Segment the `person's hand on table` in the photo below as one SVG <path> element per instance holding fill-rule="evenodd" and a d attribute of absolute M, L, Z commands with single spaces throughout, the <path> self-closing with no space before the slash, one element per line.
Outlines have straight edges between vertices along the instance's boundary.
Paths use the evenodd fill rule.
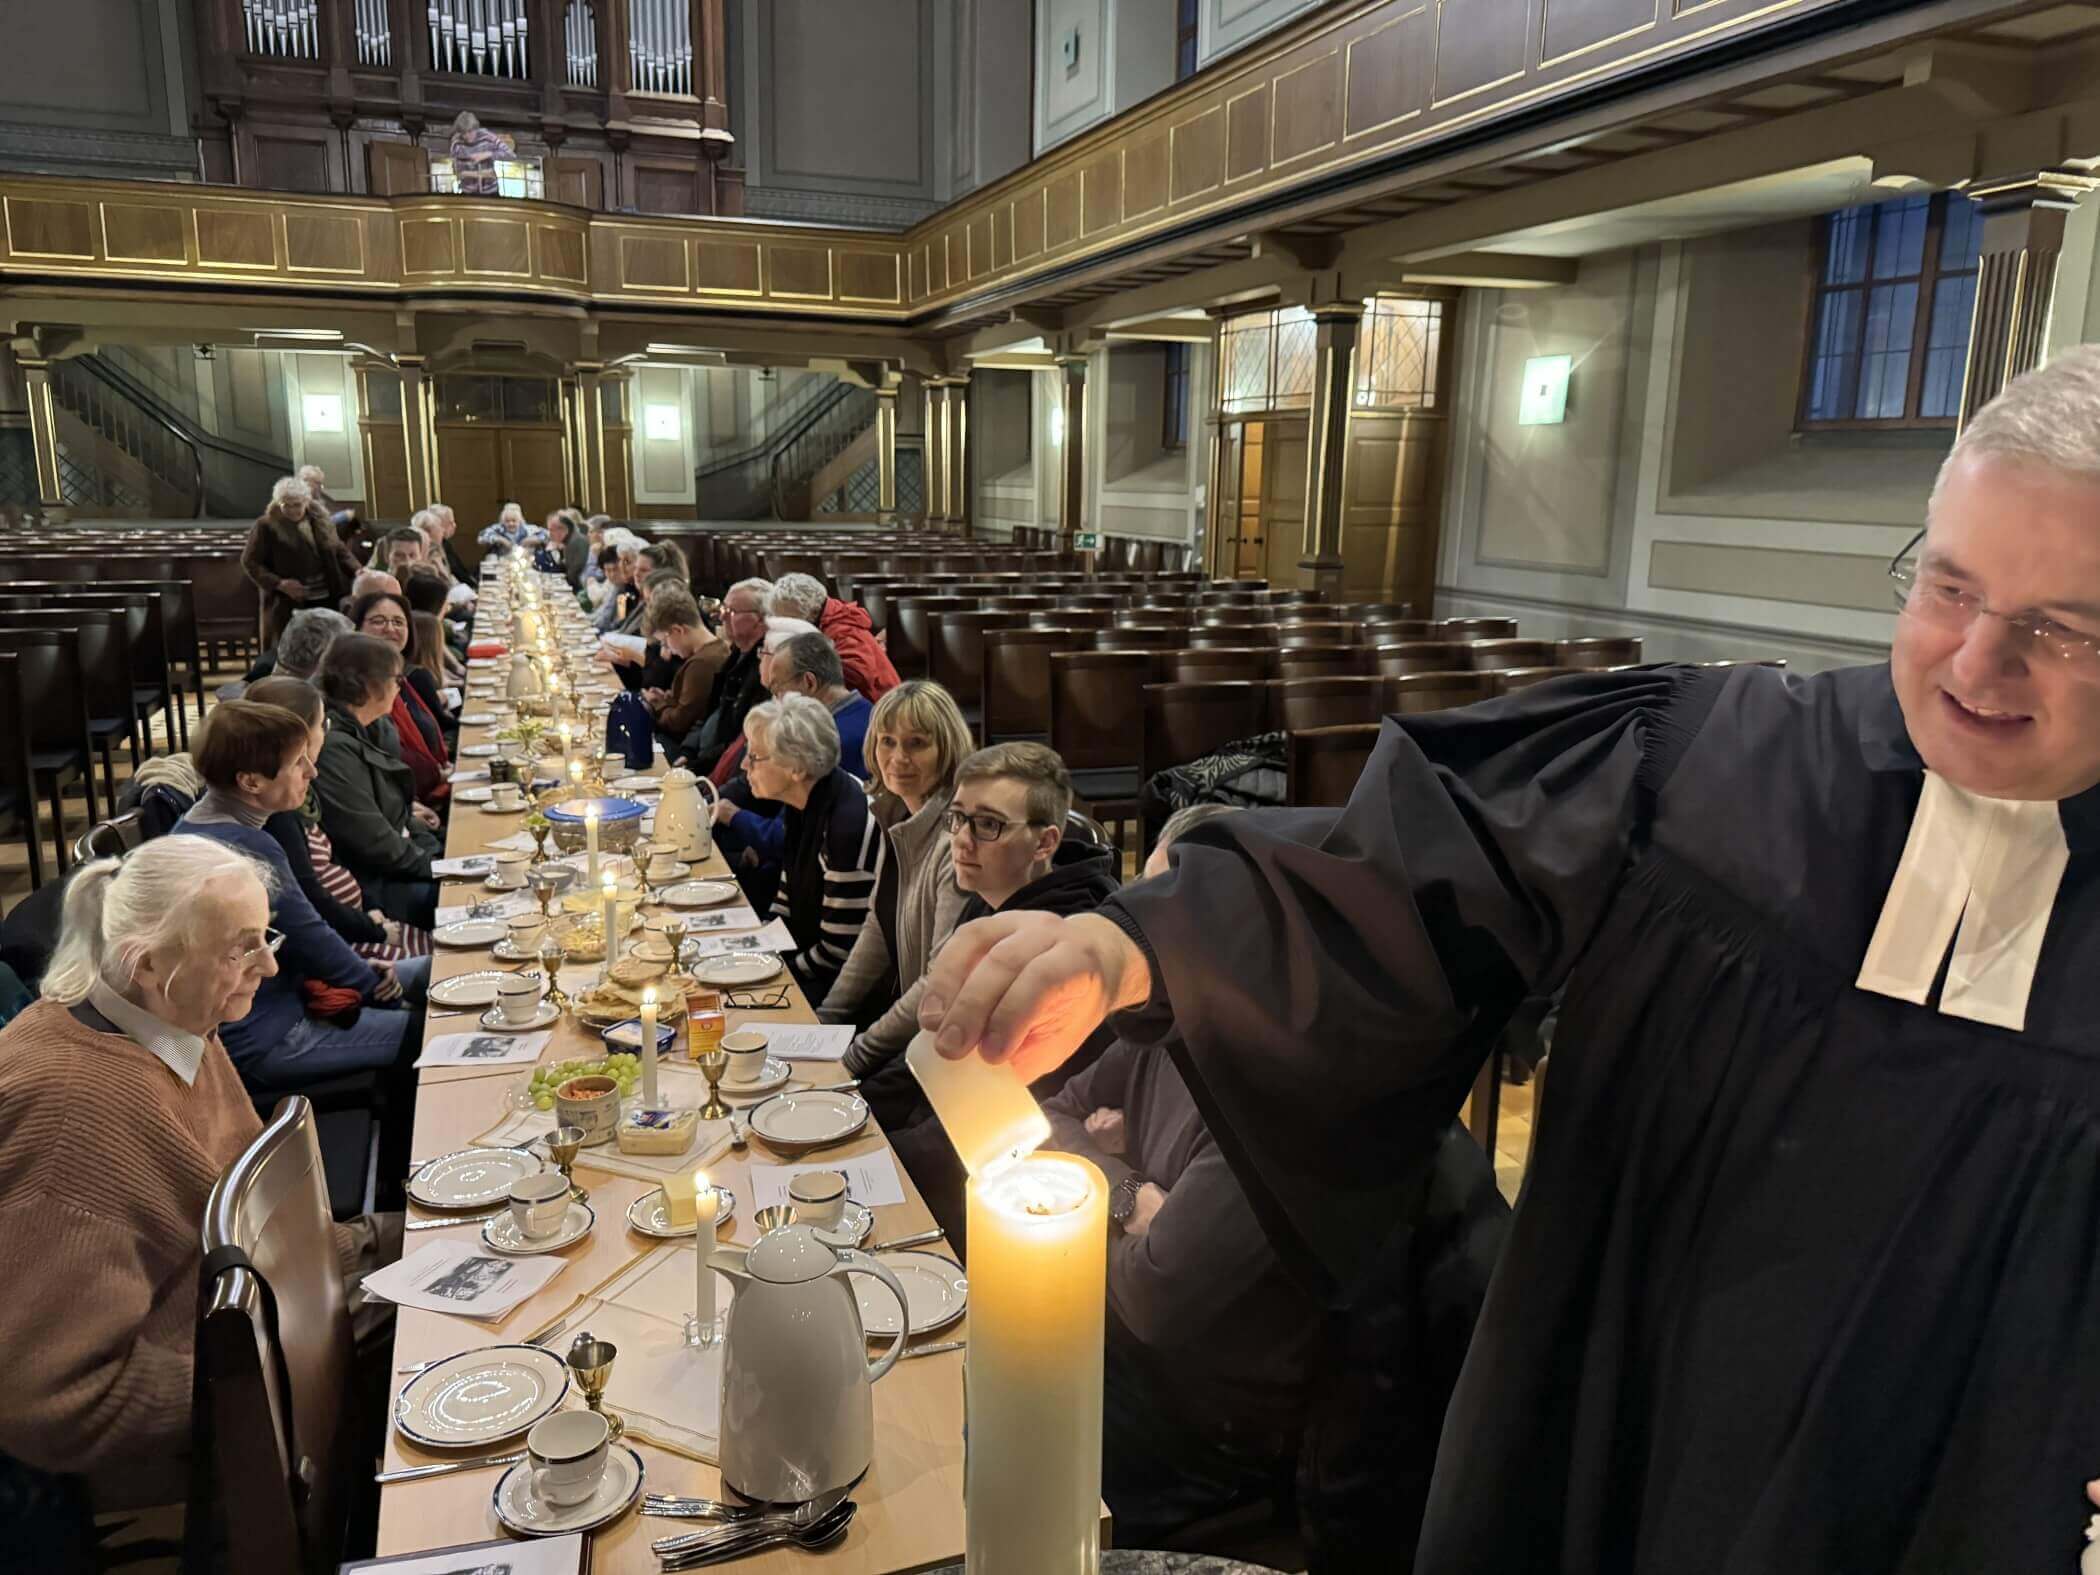
<path fill-rule="evenodd" d="M 994 915 L 959 927 L 935 959 L 920 1005 L 920 1026 L 935 1033 L 938 1052 L 952 1060 L 975 1050 L 990 1062 L 1011 1060 L 1029 1082 L 1060 1066 L 1112 1012 L 1142 1005 L 1152 992 L 1149 966 L 1136 944 L 1115 923 L 1094 913 L 1062 917 L 1039 911 Z"/>
<path fill-rule="evenodd" d="M 1124 1116 L 1121 1110 L 1104 1107 L 1097 1109 L 1086 1118 L 1083 1129 L 1103 1153 L 1120 1156 L 1125 1152 L 1125 1127 Z"/>
<path fill-rule="evenodd" d="M 731 823 L 739 807 L 725 799 L 716 801 L 712 813 L 716 824 L 725 826 Z"/>
<path fill-rule="evenodd" d="M 433 830 L 441 829 L 442 820 L 432 808 L 420 802 L 416 802 L 411 805 L 411 814 L 417 821 Z"/>
<path fill-rule="evenodd" d="M 1136 1195 L 1132 1216 L 1122 1227 L 1123 1235 L 1134 1238 L 1141 1238 L 1147 1233 L 1150 1224 L 1168 1199 L 1166 1190 L 1154 1183 L 1146 1182 L 1140 1186 Z"/>
<path fill-rule="evenodd" d="M 284 578 L 279 581 L 277 589 L 279 594 L 296 601 L 304 599 L 307 593 L 304 582 L 295 578 Z"/>
<path fill-rule="evenodd" d="M 371 993 L 373 1001 L 387 1003 L 399 1001 L 404 991 L 391 962 L 376 961 L 369 964 L 379 979 Z"/>
<path fill-rule="evenodd" d="M 669 698 L 668 692 L 662 688 L 653 686 L 643 688 L 640 692 L 642 698 L 652 711 L 660 711 Z"/>

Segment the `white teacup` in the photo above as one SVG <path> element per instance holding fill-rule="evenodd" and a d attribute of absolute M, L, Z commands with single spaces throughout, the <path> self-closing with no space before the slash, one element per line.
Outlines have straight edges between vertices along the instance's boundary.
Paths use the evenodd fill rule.
<path fill-rule="evenodd" d="M 522 806 L 522 788 L 514 781 L 508 782 L 492 782 L 490 803 L 495 809 L 513 810 Z"/>
<path fill-rule="evenodd" d="M 506 975 L 498 983 L 496 989 L 496 1003 L 500 1015 L 505 1022 L 520 1025 L 531 1022 L 538 1013 L 545 986 L 544 980 L 535 973 Z"/>
<path fill-rule="evenodd" d="M 529 1239 L 540 1239 L 556 1234 L 567 1215 L 570 1196 L 570 1185 L 559 1172 L 540 1172 L 512 1183 L 508 1194 L 511 1213 L 521 1235 Z"/>
<path fill-rule="evenodd" d="M 790 1183 L 789 1192 L 795 1223 L 827 1230 L 838 1225 L 842 1217 L 847 1194 L 847 1182 L 843 1174 L 833 1170 L 822 1170 L 799 1174 Z"/>
<path fill-rule="evenodd" d="M 569 1507 L 588 1501 L 607 1471 L 611 1427 L 603 1415 L 587 1410 L 567 1410 L 542 1418 L 526 1435 L 533 1496 L 546 1506 Z"/>
<path fill-rule="evenodd" d="M 722 1041 L 722 1049 L 729 1055 L 728 1081 L 735 1083 L 751 1083 L 762 1074 L 767 1057 L 768 1038 L 761 1030 L 743 1029 L 726 1035 Z"/>
<path fill-rule="evenodd" d="M 682 874 L 680 862 L 672 853 L 659 853 L 650 859 L 647 866 L 647 874 L 651 880 L 660 884 L 669 882 Z"/>
<path fill-rule="evenodd" d="M 522 889 L 526 882 L 526 875 L 531 863 L 531 856 L 527 854 L 506 852 L 497 855 L 488 880 L 492 887 L 509 890 Z M 492 785 L 492 796 L 496 789 Z"/>
<path fill-rule="evenodd" d="M 536 955 L 547 930 L 547 922 L 543 913 L 533 912 L 515 916 L 508 921 L 508 936 L 512 949 L 517 952 Z"/>

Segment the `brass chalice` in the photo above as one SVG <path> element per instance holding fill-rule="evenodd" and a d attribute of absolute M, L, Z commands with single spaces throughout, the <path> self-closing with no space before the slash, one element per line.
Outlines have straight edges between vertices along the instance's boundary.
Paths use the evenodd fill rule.
<path fill-rule="evenodd" d="M 571 998 L 560 988 L 559 973 L 568 960 L 567 946 L 562 938 L 551 933 L 541 943 L 540 955 L 547 984 L 547 999 L 559 1013 L 571 1009 Z"/>
<path fill-rule="evenodd" d="M 585 1137 L 583 1129 L 565 1124 L 556 1126 L 545 1138 L 547 1150 L 565 1181 L 569 1182 L 571 1198 L 580 1202 L 588 1202 L 589 1193 L 574 1182 L 573 1165 Z"/>
<path fill-rule="evenodd" d="M 596 1339 L 587 1331 L 581 1331 L 574 1338 L 567 1354 L 567 1364 L 590 1410 L 604 1416 L 609 1426 L 611 1439 L 617 1440 L 624 1434 L 624 1420 L 619 1414 L 605 1409 L 601 1404 L 618 1350 L 613 1343 Z"/>
<path fill-rule="evenodd" d="M 727 1052 L 718 1050 L 713 1053 L 696 1057 L 696 1063 L 707 1079 L 709 1092 L 707 1100 L 698 1112 L 700 1119 L 709 1121 L 729 1119 L 731 1111 L 719 1094 L 719 1083 L 726 1071 L 729 1058 Z"/>

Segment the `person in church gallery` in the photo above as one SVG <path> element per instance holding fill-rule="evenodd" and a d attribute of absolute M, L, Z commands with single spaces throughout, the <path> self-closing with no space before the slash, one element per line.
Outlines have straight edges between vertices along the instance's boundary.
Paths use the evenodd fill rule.
<path fill-rule="evenodd" d="M 920 1010 L 944 1054 L 1012 1058 L 1029 1078 L 1055 1065 L 1112 1012 L 1125 1039 L 1163 1036 L 1279 1253 L 1324 1294 L 1346 1298 L 1517 1002 L 1566 991 L 1528 1185 L 1447 1417 L 1416 1566 L 1433 1571 L 2069 1571 L 2078 1561 L 2100 1458 L 2100 1039 L 2100 347 L 2085 346 L 2011 382 L 1959 435 L 1939 474 L 1920 535 L 1890 568 L 1901 610 L 1889 662 L 1799 677 L 1770 667 L 1656 667 L 1559 679 L 1480 706 L 1392 719 L 1346 808 L 1256 811 L 1197 826 L 1174 848 L 1168 875 L 1128 888 L 1093 916 L 1000 915 L 960 929 L 936 962 Z"/>

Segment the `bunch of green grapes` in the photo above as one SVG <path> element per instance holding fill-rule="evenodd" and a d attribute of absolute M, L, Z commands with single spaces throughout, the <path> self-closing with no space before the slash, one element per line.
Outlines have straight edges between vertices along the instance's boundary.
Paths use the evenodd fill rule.
<path fill-rule="evenodd" d="M 632 1094 L 640 1076 L 640 1056 L 633 1053 L 620 1052 L 592 1060 L 569 1060 L 535 1067 L 530 1082 L 529 1091 L 534 1107 L 542 1111 L 553 1110 L 556 1091 L 572 1078 L 587 1075 L 605 1075 L 614 1078 L 619 1086 L 619 1097 L 624 1100 Z"/>

